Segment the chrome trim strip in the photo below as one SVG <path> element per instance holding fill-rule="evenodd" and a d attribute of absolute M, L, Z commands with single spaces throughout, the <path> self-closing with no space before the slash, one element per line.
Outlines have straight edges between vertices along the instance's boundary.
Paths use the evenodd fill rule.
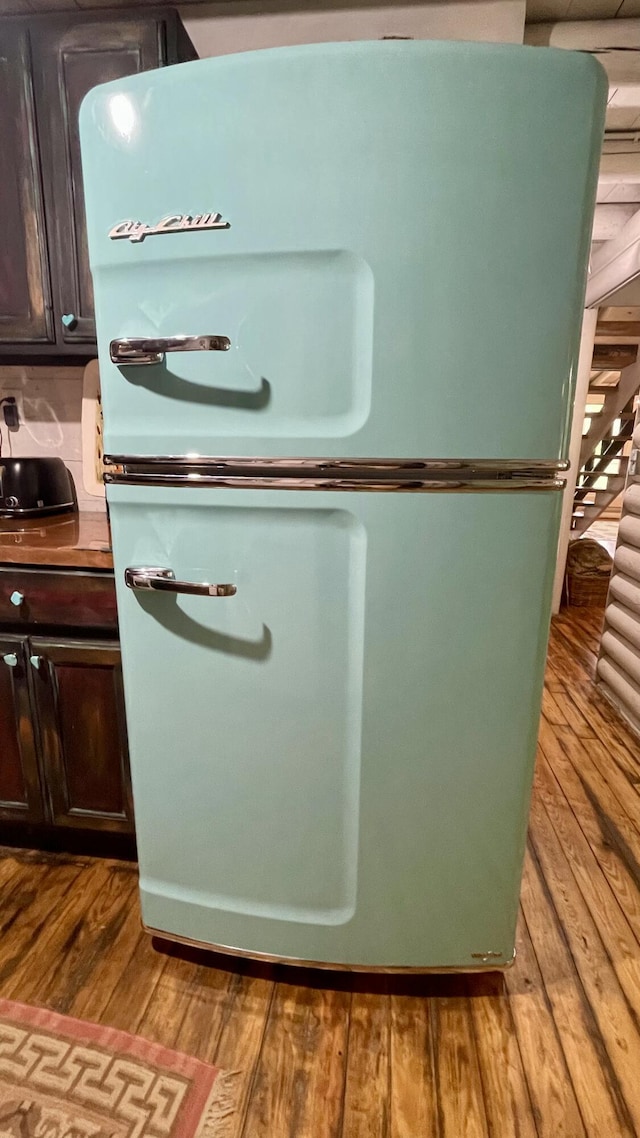
<path fill-rule="evenodd" d="M 318 472 L 349 471 L 359 472 L 378 471 L 400 472 L 405 471 L 427 471 L 431 472 L 467 470 L 506 472 L 546 472 L 567 471 L 570 465 L 568 461 L 515 459 L 509 460 L 490 459 L 360 458 L 336 458 L 318 457 L 312 458 L 286 457 L 206 456 L 193 453 L 184 455 L 104 455 L 104 465 L 145 466 L 216 467 L 222 471 L 229 470 L 240 473 L 245 470 L 252 472 L 259 468 L 282 470 L 286 469 L 294 473 L 310 470 Z"/>
<path fill-rule="evenodd" d="M 189 487 L 212 487 L 237 489 L 375 492 L 468 492 L 561 491 L 565 485 L 565 480 L 552 477 L 507 477 L 419 479 L 414 478 L 379 480 L 367 478 L 353 479 L 228 476 L 203 474 L 196 471 L 174 472 L 169 474 L 126 470 L 113 470 L 105 473 L 104 479 L 107 484 Z"/>
<path fill-rule="evenodd" d="M 417 974 L 481 973 L 505 971 L 514 965 L 516 957 L 515 949 L 511 958 L 505 962 L 470 964 L 466 966 L 395 966 L 359 965 L 315 961 L 248 951 L 237 948 L 204 942 L 156 929 L 142 923 L 143 930 L 150 935 L 166 941 L 198 949 L 262 963 L 275 964 L 304 968 L 346 972 L 380 974 Z M 479 956 L 484 954 L 473 954 Z"/>

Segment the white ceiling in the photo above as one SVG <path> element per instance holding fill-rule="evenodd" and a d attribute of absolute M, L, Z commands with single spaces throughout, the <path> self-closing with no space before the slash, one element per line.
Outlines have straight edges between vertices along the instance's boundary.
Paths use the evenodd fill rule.
<path fill-rule="evenodd" d="M 640 0 L 526 0 L 526 21 L 592 20 L 640 16 Z M 114 7 L 143 7 L 147 5 L 157 6 L 158 0 L 0 0 L 0 14 L 32 13 L 65 9 L 96 9 Z M 302 0 L 294 4 L 283 0 L 282 9 L 313 7 L 331 8 L 335 5 L 329 0 L 317 5 L 310 0 Z M 246 4 L 259 12 L 262 6 L 258 0 L 245 0 Z M 378 6 L 382 0 L 367 0 L 372 8 Z M 384 0 L 384 4 L 392 8 L 397 0 Z M 186 0 L 188 4 L 206 2 L 208 0 Z M 354 0 L 353 7 L 362 6 L 362 0 Z M 335 6 L 350 7 L 344 0 Z M 439 0 L 441 4 L 448 0 Z"/>
<path fill-rule="evenodd" d="M 640 16 L 640 0 L 526 0 L 526 17 L 528 22 L 552 21 L 595 20 Z M 22 14 L 62 10 L 157 6 L 159 0 L 0 0 L 0 14 Z M 327 9 L 334 7 L 363 7 L 363 0 L 356 0 L 350 5 L 348 0 L 325 0 L 321 5 L 309 0 L 282 0 L 281 5 L 275 4 L 285 10 L 321 7 Z M 263 7 L 274 8 L 273 0 L 265 5 L 256 0 L 231 0 L 229 7 L 246 5 L 259 12 Z M 366 0 L 372 9 L 382 4 L 391 7 L 404 0 Z M 208 0 L 182 0 L 189 4 L 208 2 Z M 442 5 L 447 4 L 449 0 L 435 0 Z"/>
<path fill-rule="evenodd" d="M 606 118 L 606 131 L 619 130 L 628 130 L 640 127 L 640 83 L 630 83 L 610 88 L 608 102 Z"/>
<path fill-rule="evenodd" d="M 526 0 L 526 21 L 579 20 L 594 20 L 640 16 L 640 0 Z"/>

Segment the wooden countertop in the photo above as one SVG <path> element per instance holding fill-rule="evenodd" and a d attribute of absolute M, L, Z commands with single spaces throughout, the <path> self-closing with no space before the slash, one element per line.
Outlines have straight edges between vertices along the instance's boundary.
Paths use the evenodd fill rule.
<path fill-rule="evenodd" d="M 105 512 L 81 512 L 74 514 L 65 514 L 55 517 L 24 520 L 14 519 L 0 519 L 0 564 L 9 565 L 17 564 L 58 567 L 89 568 L 107 570 L 113 570 L 109 524 Z"/>

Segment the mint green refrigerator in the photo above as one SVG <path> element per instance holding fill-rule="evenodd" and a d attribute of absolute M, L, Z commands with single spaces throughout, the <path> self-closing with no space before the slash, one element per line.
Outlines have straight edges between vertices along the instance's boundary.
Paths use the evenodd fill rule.
<path fill-rule="evenodd" d="M 91 91 L 81 110 L 81 135 L 104 410 L 107 494 L 112 524 L 144 924 L 163 936 L 254 957 L 359 969 L 475 969 L 505 967 L 511 961 L 538 720 L 558 527 L 606 90 L 604 72 L 589 56 L 546 49 L 439 42 L 373 42 L 313 45 L 213 58 L 120 80 Z"/>

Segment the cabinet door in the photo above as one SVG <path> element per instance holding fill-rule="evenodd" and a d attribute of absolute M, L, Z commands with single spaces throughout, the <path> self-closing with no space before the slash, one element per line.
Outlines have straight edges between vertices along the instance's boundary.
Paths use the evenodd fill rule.
<path fill-rule="evenodd" d="M 93 86 L 162 65 L 164 49 L 163 24 L 154 18 L 86 19 L 79 21 L 74 17 L 69 21 L 43 21 L 31 32 L 38 117 L 44 163 L 49 173 L 46 189 L 46 203 L 54 293 L 54 308 L 57 338 L 60 343 L 95 340 L 93 293 L 87 250 L 84 199 L 78 129 L 78 111 L 85 95 Z"/>
<path fill-rule="evenodd" d="M 52 822 L 57 825 L 133 832 L 133 821 L 119 648 L 111 642 L 56 641 L 34 637 L 31 641 L 36 701 L 40 733 L 43 776 L 47 786 Z"/>
<path fill-rule="evenodd" d="M 0 819 L 11 819 L 35 822 L 42 820 L 43 809 L 29 694 L 28 671 L 29 667 L 27 638 L 6 636 L 0 637 Z"/>
<path fill-rule="evenodd" d="M 16 29 L 3 30 L 0 57 L 0 150 L 4 157 L 0 182 L 0 344 L 17 344 L 21 342 L 50 343 L 53 337 L 46 255 L 46 243 L 29 53 L 26 33 Z"/>

